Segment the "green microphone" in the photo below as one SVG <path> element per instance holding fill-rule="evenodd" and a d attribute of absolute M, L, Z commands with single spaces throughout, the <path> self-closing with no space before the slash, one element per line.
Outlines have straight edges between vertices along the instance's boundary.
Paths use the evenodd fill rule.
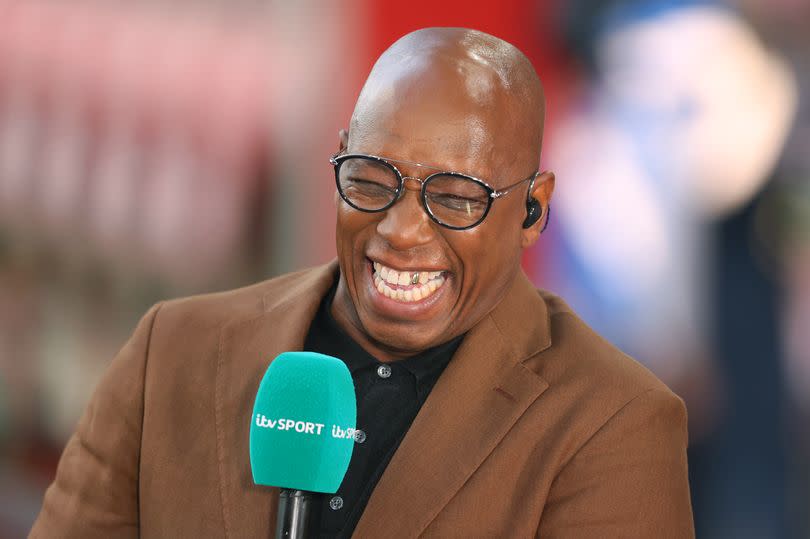
<path fill-rule="evenodd" d="M 347 471 L 353 450 L 356 421 L 356 396 L 350 372 L 342 361 L 331 356 L 312 352 L 285 352 L 276 357 L 269 365 L 259 386 L 254 405 L 250 429 L 250 459 L 253 478 L 256 484 L 281 488 L 275 537 L 290 539 L 304 538 L 312 534 L 311 509 L 314 493 L 335 493 L 340 486 Z"/>

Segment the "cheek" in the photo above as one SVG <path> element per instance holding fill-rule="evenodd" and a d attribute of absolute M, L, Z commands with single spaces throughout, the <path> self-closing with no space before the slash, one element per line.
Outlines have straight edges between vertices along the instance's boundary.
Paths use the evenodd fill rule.
<path fill-rule="evenodd" d="M 340 201 L 337 207 L 335 231 L 336 237 L 336 251 L 339 263 L 344 274 L 352 271 L 353 244 L 356 234 L 357 226 L 353 219 L 352 212 L 347 211 L 345 203 Z"/>
<path fill-rule="evenodd" d="M 362 243 L 364 239 L 370 232 L 374 230 L 374 214 L 369 214 L 357 211 L 349 207 L 341 200 L 338 204 L 336 215 L 336 225 L 335 229 L 337 254 L 341 261 L 342 265 L 345 263 L 347 267 L 351 264 L 350 258 L 357 254 L 357 250 L 362 250 Z"/>
<path fill-rule="evenodd" d="M 503 204 L 502 207 L 491 208 L 489 216 L 480 225 L 457 236 L 457 245 L 454 246 L 466 261 L 470 261 L 475 267 L 486 268 L 495 272 L 507 262 L 513 260 L 520 250 L 521 229 L 515 208 Z"/>
<path fill-rule="evenodd" d="M 469 305 L 470 308 L 486 308 L 485 304 L 491 302 L 491 297 L 497 297 L 511 281 L 520 262 L 522 250 L 520 243 L 521 236 L 518 227 L 511 223 L 503 223 L 501 219 L 493 219 L 492 222 L 486 221 L 477 228 L 453 238 L 450 244 L 459 257 L 463 265 L 462 293 L 475 298 L 483 300 L 481 305 Z"/>
<path fill-rule="evenodd" d="M 341 200 L 337 205 L 336 220 L 336 236 L 338 245 L 343 244 L 351 240 L 361 227 L 358 218 L 360 213 L 350 208 Z"/>

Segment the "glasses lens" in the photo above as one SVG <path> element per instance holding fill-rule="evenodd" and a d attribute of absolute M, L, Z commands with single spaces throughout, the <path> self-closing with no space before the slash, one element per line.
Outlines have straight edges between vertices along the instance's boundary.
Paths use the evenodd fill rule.
<path fill-rule="evenodd" d="M 472 179 L 459 176 L 440 174 L 430 178 L 425 187 L 427 205 L 434 217 L 442 223 L 449 226 L 460 228 L 471 226 L 481 220 L 486 213 L 490 199 L 489 193 L 485 187 Z"/>
<path fill-rule="evenodd" d="M 386 165 L 375 160 L 356 157 L 347 159 L 340 164 L 338 172 L 338 188 L 341 195 L 347 202 L 357 208 L 365 210 L 378 210 L 385 207 L 395 200 L 399 183 L 396 173 Z"/>

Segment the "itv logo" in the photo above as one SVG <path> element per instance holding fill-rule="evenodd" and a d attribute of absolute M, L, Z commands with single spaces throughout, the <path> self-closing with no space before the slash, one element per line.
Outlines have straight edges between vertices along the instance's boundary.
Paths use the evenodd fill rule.
<path fill-rule="evenodd" d="M 323 433 L 324 424 L 320 423 L 282 418 L 273 419 L 269 418 L 263 414 L 257 413 L 255 419 L 255 426 L 262 428 L 274 429 L 281 431 L 290 431 L 305 434 L 319 436 Z M 353 439 L 355 436 L 356 429 L 352 427 L 343 428 L 338 425 L 332 425 L 330 434 L 333 438 L 344 439 Z"/>

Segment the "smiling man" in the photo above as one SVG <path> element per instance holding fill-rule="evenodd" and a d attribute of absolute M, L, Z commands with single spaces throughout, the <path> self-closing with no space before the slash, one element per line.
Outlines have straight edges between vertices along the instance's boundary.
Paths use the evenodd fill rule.
<path fill-rule="evenodd" d="M 519 273 L 522 249 L 536 242 L 554 186 L 552 173 L 537 174 L 543 130 L 544 102 L 541 84 L 529 61 L 516 48 L 500 40 L 476 32 L 446 29 L 417 31 L 396 42 L 376 63 L 359 97 L 347 134 L 342 132 L 336 164 L 338 191 L 344 203 L 338 205 L 337 243 L 341 274 L 332 314 L 355 340 L 382 360 L 398 359 L 419 352 L 465 333 L 498 304 Z M 536 201 L 534 223 L 524 228 L 527 194 Z"/>
<path fill-rule="evenodd" d="M 65 452 L 32 534 L 36 537 L 267 537 L 273 528 L 278 493 L 252 484 L 247 447 L 252 401 L 268 360 L 284 350 L 309 349 L 342 358 L 351 371 L 359 401 L 356 445 L 346 477 L 335 495 L 321 497 L 318 516 L 321 537 L 693 537 L 686 464 L 686 419 L 683 403 L 649 372 L 593 333 L 559 298 L 534 288 L 520 268 L 521 252 L 536 242 L 548 220 L 555 176 L 538 170 L 545 106 L 541 84 L 529 61 L 509 43 L 471 29 L 424 29 L 401 38 L 379 58 L 361 92 L 348 131 L 340 132 L 339 151 L 331 158 L 336 184 L 338 263 L 279 277 L 241 290 L 160 303 L 146 315 L 101 382 Z"/>

